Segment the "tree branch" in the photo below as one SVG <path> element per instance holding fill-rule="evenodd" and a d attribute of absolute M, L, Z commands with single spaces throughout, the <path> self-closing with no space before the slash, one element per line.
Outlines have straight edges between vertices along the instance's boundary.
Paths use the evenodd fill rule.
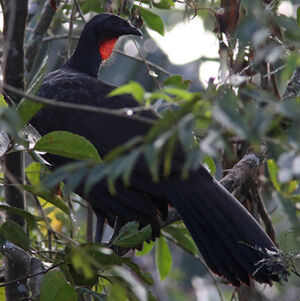
<path fill-rule="evenodd" d="M 252 177 L 253 173 L 256 169 L 261 163 L 262 160 L 255 154 L 251 152 L 243 157 L 238 163 L 234 165 L 234 166 L 220 182 L 226 189 L 230 192 L 234 191 L 237 188 L 248 182 Z"/>
<path fill-rule="evenodd" d="M 283 101 L 294 99 L 298 96 L 300 95 L 300 67 L 298 67 L 294 72 L 286 88 L 282 98 Z"/>
<path fill-rule="evenodd" d="M 149 124 L 154 124 L 155 120 L 144 117 L 137 115 L 128 115 L 127 113 L 129 109 L 134 112 L 138 112 L 143 111 L 148 109 L 144 107 L 127 108 L 121 109 L 109 109 L 87 105 L 78 104 L 52 100 L 37 96 L 28 93 L 20 89 L 14 87 L 10 85 L 4 83 L 0 83 L 0 90 L 6 89 L 15 93 L 23 97 L 33 101 L 39 103 L 52 106 L 72 109 L 102 114 L 117 116 L 125 118 L 140 120 Z"/>
<path fill-rule="evenodd" d="M 70 59 L 71 55 L 71 46 L 73 29 L 73 25 L 75 18 L 76 10 L 77 8 L 75 0 L 73 0 L 72 7 L 71 6 L 71 11 L 69 23 L 68 40 L 67 50 L 68 54 L 68 59 Z"/>
<path fill-rule="evenodd" d="M 26 0 L 21 1 L 15 0 L 6 0 L 1 2 L 4 13 L 4 43 L 2 67 L 3 73 L 3 83 L 21 90 L 24 90 L 24 42 L 28 1 Z M 17 189 L 16 184 L 22 184 L 24 181 L 24 156 L 23 152 L 16 152 L 8 154 L 4 157 L 4 181 L 5 199 L 8 205 L 21 209 L 25 208 L 25 194 Z M 4 260 L 5 272 L 5 280 L 8 281 L 14 280 L 20 276 L 28 273 L 28 263 L 22 261 L 22 257 L 11 258 L 6 251 Z M 6 301 L 12 301 L 22 299 L 28 296 L 28 287 L 26 281 L 22 281 L 5 289 Z M 21 227 L 25 228 L 25 222 L 21 217 L 7 212 L 7 220 L 11 220 L 17 222 Z M 20 95 L 10 90 L 4 91 L 14 102 L 19 103 L 21 99 Z M 13 175 L 13 182 L 8 176 L 8 174 Z M 12 247 L 9 244 L 7 248 Z"/>
<path fill-rule="evenodd" d="M 84 15 L 82 11 L 79 3 L 78 0 L 74 0 L 76 7 L 77 10 L 81 18 L 85 25 L 87 22 L 85 19 Z"/>
<path fill-rule="evenodd" d="M 50 6 L 50 1 L 45 1 L 45 3 L 43 9 L 41 13 L 40 19 L 35 28 L 27 46 L 26 57 L 26 71 L 29 73 L 32 69 L 33 65 L 38 53 L 41 48 L 43 37 L 50 25 L 54 15 L 55 15 L 55 11 L 51 5 Z M 57 5 L 59 5 L 60 0 L 56 0 Z"/>
<path fill-rule="evenodd" d="M 7 0 L 3 1 L 4 23 L 4 47 L 3 52 L 2 67 L 4 79 L 4 82 L 9 84 L 20 89 L 24 89 L 24 40 L 25 28 L 27 13 L 27 1 Z M 7 94 L 13 101 L 18 102 L 21 100 L 20 96 L 8 91 Z"/>
<path fill-rule="evenodd" d="M 16 269 L 23 269 L 24 271 L 21 277 L 16 278 L 12 280 L 7 281 L 1 284 L 0 283 L 0 287 L 9 287 L 13 286 L 20 291 L 24 291 L 24 285 L 26 284 L 29 278 L 30 285 L 33 295 L 38 295 L 39 293 L 44 274 L 53 269 L 65 263 L 62 261 L 55 264 L 46 269 L 41 260 L 28 254 L 22 249 L 9 241 L 5 241 L 1 236 L 0 239 L 0 253 L 4 255 L 8 258 L 14 262 Z M 25 295 L 22 297 L 26 297 L 29 295 Z M 12 300 L 15 301 L 16 299 Z"/>
<path fill-rule="evenodd" d="M 21 279 L 19 275 L 25 275 L 28 273 L 30 262 L 30 256 L 23 250 L 10 242 L 7 241 L 3 243 L 0 242 L 0 252 L 5 256 L 4 260 L 5 268 L 5 277 L 6 283 L 12 284 L 6 290 L 6 301 L 12 301 L 22 299 L 28 297 L 27 278 Z M 5 285 L 1 283 L 0 287 Z M 15 280 L 18 279 L 18 281 Z"/>
<path fill-rule="evenodd" d="M 253 194 L 253 198 L 256 200 L 259 214 L 265 225 L 267 233 L 274 243 L 274 244 L 278 246 L 276 239 L 275 230 L 271 221 L 270 215 L 269 214 L 266 209 L 265 205 L 257 188 L 257 184 L 252 181 L 251 185 L 250 186 L 251 193 Z"/>

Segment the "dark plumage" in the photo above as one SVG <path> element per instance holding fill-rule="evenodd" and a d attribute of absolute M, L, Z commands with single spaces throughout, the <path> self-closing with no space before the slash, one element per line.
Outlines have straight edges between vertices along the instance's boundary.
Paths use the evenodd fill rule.
<path fill-rule="evenodd" d="M 251 278 L 263 283 L 269 283 L 273 280 L 278 281 L 278 276 L 264 267 L 254 273 L 257 268 L 256 264 L 259 260 L 269 257 L 265 254 L 267 250 L 277 251 L 274 244 L 255 220 L 233 196 L 229 193 L 202 167 L 190 174 L 188 180 L 182 180 L 180 171 L 185 156 L 179 149 L 174 156 L 171 174 L 169 178 L 160 180 L 157 184 L 153 182 L 143 158 L 139 159 L 132 173 L 130 188 L 125 188 L 122 181 L 117 181 L 117 194 L 111 195 L 108 190 L 105 181 L 101 181 L 94 187 L 89 195 L 88 199 L 97 215 L 112 218 L 119 216 L 123 221 L 136 220 L 144 224 L 151 224 L 155 236 L 159 235 L 159 230 L 157 217 L 160 213 L 165 219 L 168 204 L 173 205 L 178 211 L 191 234 L 210 269 L 237 287 L 242 283 L 249 284 Z M 63 67 L 47 75 L 40 89 L 39 95 L 50 99 L 114 109 L 135 107 L 139 105 L 130 95 L 123 95 L 110 98 L 106 98 L 107 94 L 115 88 L 97 79 L 97 74 L 102 60 L 99 50 L 105 41 L 127 34 L 139 35 L 140 31 L 131 26 L 120 17 L 109 14 L 102 14 L 93 18 L 85 27 L 73 56 Z M 145 135 L 151 127 L 150 123 L 126 117 L 80 111 L 49 106 L 41 110 L 32 120 L 32 125 L 43 135 L 51 131 L 60 130 L 69 131 L 84 136 L 95 145 L 99 153 L 103 157 L 112 149 L 139 135 Z M 56 167 L 69 161 L 64 158 L 48 154 L 47 159 Z M 141 113 L 145 118 L 156 119 L 160 117 L 150 109 Z M 275 270 L 281 268 L 276 265 Z M 261 251 L 254 249 L 258 247 Z"/>

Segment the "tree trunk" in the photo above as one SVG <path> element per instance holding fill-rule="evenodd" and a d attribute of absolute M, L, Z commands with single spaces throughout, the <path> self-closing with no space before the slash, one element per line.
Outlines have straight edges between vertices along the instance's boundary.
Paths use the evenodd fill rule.
<path fill-rule="evenodd" d="M 4 14 L 4 39 L 3 62 L 2 69 L 3 71 L 4 83 L 8 84 L 20 89 L 24 89 L 24 38 L 28 4 L 27 0 L 2 0 L 1 3 Z M 5 198 L 7 203 L 11 206 L 23 209 L 25 208 L 24 194 L 18 184 L 23 183 L 24 176 L 23 159 L 23 154 L 20 152 L 15 152 L 5 156 L 4 161 L 4 167 Z M 4 261 L 5 265 L 5 281 L 11 281 L 20 278 L 28 273 L 28 265 L 17 264 L 12 260 L 6 256 Z M 26 281 L 13 284 L 6 287 L 6 301 L 18 300 L 28 296 L 28 287 Z M 5 91 L 7 101 L 11 104 L 18 103 L 21 97 L 11 92 Z M 7 214 L 7 220 L 12 220 L 18 223 L 21 227 L 25 228 L 25 221 L 17 215 Z"/>

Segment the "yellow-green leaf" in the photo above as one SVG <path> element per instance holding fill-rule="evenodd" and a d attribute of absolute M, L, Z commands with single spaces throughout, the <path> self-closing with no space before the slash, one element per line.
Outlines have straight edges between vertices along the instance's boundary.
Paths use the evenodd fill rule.
<path fill-rule="evenodd" d="M 61 271 L 57 270 L 52 270 L 47 273 L 44 278 L 41 286 L 40 297 L 40 301 L 77 301 L 77 294 L 75 288 L 70 285 L 66 280 L 64 275 Z"/>
<path fill-rule="evenodd" d="M 167 243 L 164 237 L 160 236 L 157 241 L 156 246 L 156 254 L 155 252 L 156 260 L 156 266 L 160 276 L 161 281 L 162 280 L 168 275 L 171 270 L 172 266 L 172 257 Z"/>
<path fill-rule="evenodd" d="M 152 12 L 148 9 L 147 9 L 140 7 L 139 6 L 139 10 L 143 19 L 149 28 L 159 33 L 159 34 L 164 35 L 164 24 L 161 18 L 157 15 Z"/>
<path fill-rule="evenodd" d="M 123 94 L 130 94 L 139 102 L 143 102 L 144 96 L 144 90 L 142 86 L 136 82 L 132 81 L 131 80 L 128 84 L 121 86 L 117 88 L 108 94 L 109 97 L 115 96 Z"/>
<path fill-rule="evenodd" d="M 21 226 L 15 222 L 9 220 L 1 225 L 0 229 L 0 233 L 4 238 L 18 246 L 27 251 L 30 249 L 29 239 L 28 238 Z"/>
<path fill-rule="evenodd" d="M 80 160 L 92 160 L 97 162 L 101 162 L 99 154 L 97 150 L 93 144 L 85 138 L 79 135 L 75 134 L 65 131 L 55 131 L 47 134 L 40 139 L 35 145 L 34 150 L 62 156 L 73 159 Z"/>

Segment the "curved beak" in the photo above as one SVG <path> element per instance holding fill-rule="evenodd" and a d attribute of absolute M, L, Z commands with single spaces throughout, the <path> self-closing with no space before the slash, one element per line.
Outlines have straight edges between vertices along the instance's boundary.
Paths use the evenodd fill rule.
<path fill-rule="evenodd" d="M 130 25 L 125 28 L 124 29 L 123 33 L 121 34 L 126 35 L 131 35 L 142 36 L 142 34 L 141 30 L 140 30 L 137 28 L 129 24 Z"/>

